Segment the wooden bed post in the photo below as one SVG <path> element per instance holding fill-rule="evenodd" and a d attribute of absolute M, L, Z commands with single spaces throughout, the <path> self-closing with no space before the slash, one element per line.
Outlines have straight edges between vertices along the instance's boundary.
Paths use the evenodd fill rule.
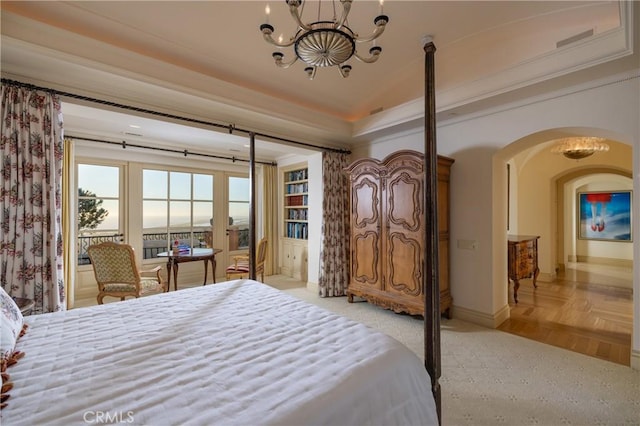
<path fill-rule="evenodd" d="M 425 203 L 425 222 L 424 267 L 423 282 L 425 298 L 424 333 L 425 355 L 425 366 L 431 378 L 431 384 L 439 421 L 441 424 L 441 393 L 439 381 L 441 373 L 440 360 L 441 356 L 440 343 L 440 306 L 439 271 L 439 236 L 437 198 L 438 181 L 435 114 L 435 99 L 434 56 L 436 49 L 431 37 L 426 35 L 423 40 L 423 46 L 425 53 L 425 143 L 424 151 L 425 161 L 424 197 Z"/>
<path fill-rule="evenodd" d="M 255 133 L 250 131 L 249 136 L 250 141 L 249 154 L 250 154 L 249 167 L 250 194 L 249 203 L 249 279 L 256 280 L 256 239 L 255 232 L 256 234 L 255 221 L 255 209 L 256 201 L 255 196 L 256 192 L 255 159 Z"/>

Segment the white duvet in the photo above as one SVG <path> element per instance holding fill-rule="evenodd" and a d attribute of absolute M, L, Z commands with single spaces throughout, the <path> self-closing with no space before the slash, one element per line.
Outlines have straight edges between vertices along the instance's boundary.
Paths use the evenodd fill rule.
<path fill-rule="evenodd" d="M 302 301 L 255 281 L 237 280 L 138 299 L 57 313 L 24 317 L 30 328 L 16 347 L 27 355 L 8 370 L 14 385 L 8 405 L 1 413 L 2 425 L 81 425 L 106 423 L 145 425 L 409 425 L 438 424 L 428 375 L 421 360 L 397 341 L 365 326 Z"/>

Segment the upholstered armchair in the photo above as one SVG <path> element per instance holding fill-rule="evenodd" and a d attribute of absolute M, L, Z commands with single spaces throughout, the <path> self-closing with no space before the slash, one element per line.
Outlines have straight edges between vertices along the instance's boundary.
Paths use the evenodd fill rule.
<path fill-rule="evenodd" d="M 167 291 L 165 283 L 160 274 L 161 265 L 149 270 L 138 270 L 135 261 L 134 250 L 130 245 L 111 242 L 106 242 L 89 246 L 87 251 L 92 264 L 99 291 L 97 298 L 98 304 L 102 304 L 105 296 L 119 297 L 122 301 L 128 296 L 138 297 L 148 294 Z"/>

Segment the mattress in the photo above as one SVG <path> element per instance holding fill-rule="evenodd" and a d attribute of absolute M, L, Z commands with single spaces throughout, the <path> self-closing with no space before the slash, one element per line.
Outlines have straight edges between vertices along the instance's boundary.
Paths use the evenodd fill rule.
<path fill-rule="evenodd" d="M 437 424 L 437 417 L 428 374 L 422 362 L 414 353 L 392 338 L 366 326 L 302 301 L 256 281 L 235 280 L 226 282 L 87 308 L 25 317 L 29 330 L 18 342 L 16 349 L 25 352 L 26 356 L 8 370 L 15 385 L 7 406 L 1 413 L 2 425 L 77 425 L 115 423 L 142 425 L 404 425 Z"/>

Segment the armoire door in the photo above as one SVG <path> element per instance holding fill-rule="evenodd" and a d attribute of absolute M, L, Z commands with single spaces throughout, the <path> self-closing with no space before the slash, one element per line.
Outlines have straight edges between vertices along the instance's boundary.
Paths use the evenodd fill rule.
<path fill-rule="evenodd" d="M 366 172 L 361 174 L 352 183 L 351 209 L 352 209 L 351 244 L 351 281 L 367 288 L 381 289 L 382 279 L 382 261 L 381 252 L 382 196 L 379 176 L 373 169 L 370 173 Z"/>
<path fill-rule="evenodd" d="M 415 298 L 417 303 L 422 303 L 422 276 L 424 228 L 423 187 L 423 177 L 422 164 L 415 158 L 399 158 L 396 164 L 401 167 L 388 167 L 393 170 L 386 179 L 385 191 L 384 224 L 385 228 L 384 249 L 386 265 L 386 291 L 393 294 Z"/>

